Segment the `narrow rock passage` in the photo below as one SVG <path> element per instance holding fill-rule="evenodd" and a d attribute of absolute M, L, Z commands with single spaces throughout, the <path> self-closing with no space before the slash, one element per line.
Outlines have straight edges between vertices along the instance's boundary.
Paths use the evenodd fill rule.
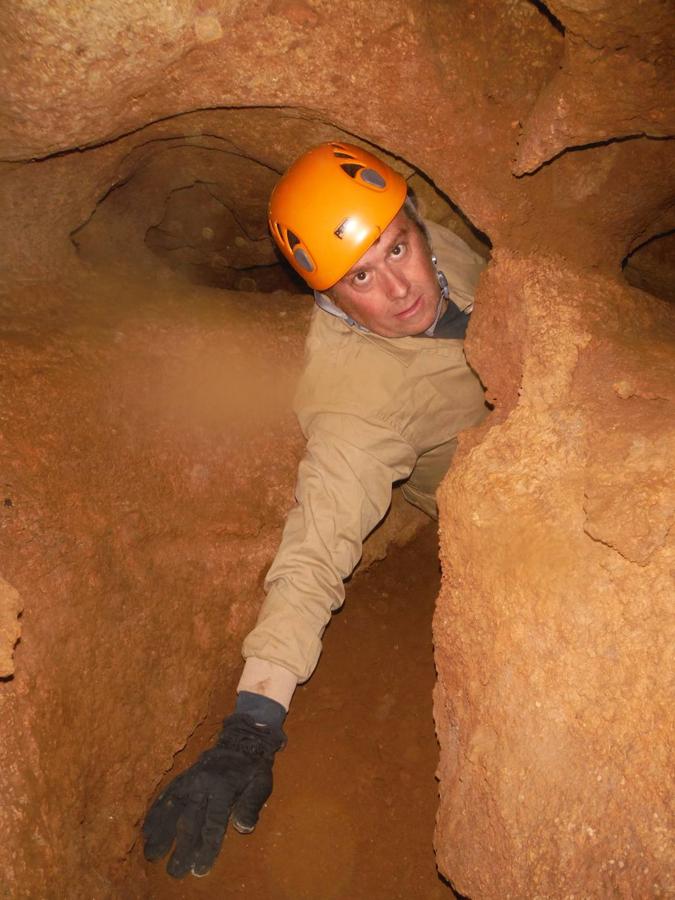
<path fill-rule="evenodd" d="M 256 831 L 245 838 L 229 828 L 220 858 L 208 878 L 174 881 L 165 874 L 162 864 L 145 865 L 148 898 L 242 898 L 258 900 L 452 900 L 452 890 L 437 878 L 432 843 L 438 789 L 434 776 L 438 750 L 433 725 L 431 695 L 434 679 L 430 621 L 439 585 L 436 527 L 430 523 L 408 547 L 391 549 L 389 557 L 355 579 L 348 588 L 346 603 L 325 634 L 323 659 L 309 684 L 297 691 L 287 723 L 288 746 L 275 762 L 275 789 Z"/>

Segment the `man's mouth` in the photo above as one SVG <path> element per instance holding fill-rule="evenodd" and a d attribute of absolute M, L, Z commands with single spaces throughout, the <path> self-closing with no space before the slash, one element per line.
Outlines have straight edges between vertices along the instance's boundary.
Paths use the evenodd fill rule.
<path fill-rule="evenodd" d="M 396 318 L 402 320 L 409 318 L 415 315 L 420 309 L 422 305 L 423 299 L 421 294 L 414 302 L 413 304 L 405 309 L 399 313 L 395 314 Z"/>

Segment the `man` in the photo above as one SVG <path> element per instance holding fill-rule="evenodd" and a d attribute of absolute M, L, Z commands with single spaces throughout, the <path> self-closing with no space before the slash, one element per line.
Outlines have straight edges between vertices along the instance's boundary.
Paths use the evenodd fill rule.
<path fill-rule="evenodd" d="M 447 230 L 421 220 L 404 178 L 371 154 L 353 145 L 333 142 L 310 149 L 289 168 L 272 193 L 269 212 L 270 232 L 287 260 L 315 291 L 316 306 L 306 345 L 306 362 L 294 405 L 308 445 L 298 470 L 295 505 L 288 515 L 281 544 L 265 582 L 266 596 L 256 626 L 243 643 L 244 665 L 234 714 L 227 718 L 216 745 L 170 784 L 150 808 L 144 827 L 146 858 L 159 859 L 176 844 L 166 870 L 175 877 L 207 874 L 218 855 L 229 817 L 241 833 L 251 832 L 271 791 L 273 755 L 286 743 L 282 727 L 296 685 L 308 679 L 319 660 L 323 630 L 344 598 L 343 580 L 349 576 L 360 558 L 363 540 L 388 511 L 393 483 L 401 482 L 405 498 L 435 517 L 435 491 L 450 463 L 459 431 L 480 422 L 485 414 L 483 391 L 463 355 L 463 338 L 483 260 Z"/>

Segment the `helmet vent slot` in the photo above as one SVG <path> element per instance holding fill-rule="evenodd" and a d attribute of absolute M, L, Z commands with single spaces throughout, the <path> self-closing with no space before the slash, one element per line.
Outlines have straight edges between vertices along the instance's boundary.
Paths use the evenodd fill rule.
<path fill-rule="evenodd" d="M 386 182 L 382 175 L 373 169 L 365 167 L 361 164 L 355 163 L 343 163 L 341 166 L 342 170 L 352 178 L 356 180 L 357 176 L 360 181 L 371 187 L 382 189 L 386 188 Z"/>
<path fill-rule="evenodd" d="M 370 168 L 364 168 L 360 174 L 360 178 L 365 182 L 373 187 L 382 188 L 386 188 L 386 181 L 378 172 Z"/>
<path fill-rule="evenodd" d="M 293 253 L 294 258 L 299 266 L 308 272 L 312 272 L 314 270 L 314 266 L 310 260 L 308 255 L 302 248 L 298 247 Z"/>
<path fill-rule="evenodd" d="M 334 155 L 336 158 L 347 159 L 354 159 L 356 158 L 352 155 L 345 152 L 338 151 L 334 151 Z"/>
<path fill-rule="evenodd" d="M 296 245 L 300 243 L 300 239 L 289 229 L 287 232 L 287 239 L 289 247 L 293 252 Z"/>

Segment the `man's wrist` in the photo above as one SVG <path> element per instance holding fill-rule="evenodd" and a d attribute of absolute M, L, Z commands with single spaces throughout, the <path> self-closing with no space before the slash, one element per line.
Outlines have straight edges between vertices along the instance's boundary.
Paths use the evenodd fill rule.
<path fill-rule="evenodd" d="M 278 702 L 263 695 L 241 690 L 237 696 L 235 712 L 251 716 L 257 725 L 265 725 L 280 729 L 286 717 L 286 709 Z"/>
<path fill-rule="evenodd" d="M 237 689 L 237 693 L 248 692 L 261 695 L 277 702 L 287 711 L 299 679 L 294 673 L 280 665 L 257 657 L 247 657 L 245 664 Z"/>

